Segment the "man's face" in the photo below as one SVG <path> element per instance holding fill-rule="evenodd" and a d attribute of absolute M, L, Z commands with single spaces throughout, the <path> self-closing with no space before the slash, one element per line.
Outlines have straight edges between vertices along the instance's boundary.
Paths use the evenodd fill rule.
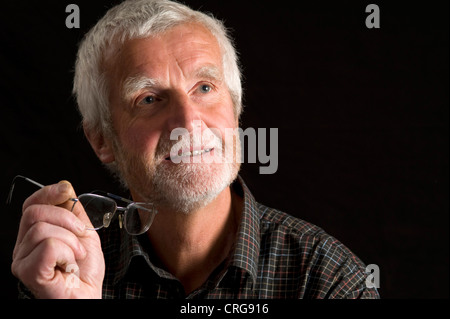
<path fill-rule="evenodd" d="M 236 177 L 240 165 L 230 158 L 217 160 L 218 157 L 240 152 L 239 140 L 235 140 L 236 145 L 225 143 L 225 129 L 237 127 L 231 96 L 224 80 L 221 53 L 217 41 L 207 29 L 197 24 L 183 24 L 173 28 L 158 36 L 127 41 L 115 54 L 107 66 L 110 92 L 109 99 L 115 136 L 112 142 L 116 164 L 121 176 L 126 182 L 136 200 L 152 201 L 158 206 L 187 212 L 205 205 L 213 199 Z M 169 138 L 171 131 L 177 128 L 185 128 L 190 134 L 190 143 L 183 144 L 180 153 L 193 152 L 197 158 L 187 155 L 192 162 L 175 164 L 170 158 L 171 147 L 178 142 Z M 193 141 L 193 136 L 198 137 L 200 133 L 208 132 L 208 128 L 214 128 L 215 134 L 206 134 L 202 140 Z M 206 156 L 210 157 L 208 163 L 202 160 Z"/>

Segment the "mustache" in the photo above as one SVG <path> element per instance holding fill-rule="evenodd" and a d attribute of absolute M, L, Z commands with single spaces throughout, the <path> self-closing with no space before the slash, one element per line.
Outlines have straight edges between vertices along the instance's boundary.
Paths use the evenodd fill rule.
<path fill-rule="evenodd" d="M 191 132 L 185 133 L 187 134 L 178 135 L 176 140 L 170 138 L 170 134 L 165 135 L 161 137 L 158 143 L 155 153 L 155 160 L 159 162 L 165 159 L 170 156 L 171 149 L 176 143 L 178 149 L 185 150 L 191 150 L 195 148 L 205 149 L 209 148 L 213 148 L 219 150 L 224 150 L 224 142 L 219 131 L 214 130 L 207 128 L 200 133 L 202 134 Z"/>

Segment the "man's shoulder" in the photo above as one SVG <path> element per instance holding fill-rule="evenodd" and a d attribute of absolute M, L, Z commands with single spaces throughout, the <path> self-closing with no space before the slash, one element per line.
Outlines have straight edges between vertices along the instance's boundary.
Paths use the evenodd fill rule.
<path fill-rule="evenodd" d="M 291 249 L 301 248 L 303 252 L 318 255 L 325 254 L 329 256 L 335 255 L 340 257 L 339 260 L 344 260 L 351 259 L 358 268 L 365 268 L 364 264 L 352 251 L 336 238 L 329 234 L 322 228 L 312 223 L 277 209 L 271 208 L 259 203 L 258 204 L 258 210 L 260 214 L 261 235 L 268 239 L 272 238 L 282 242 L 286 247 L 291 246 Z"/>
<path fill-rule="evenodd" d="M 260 215 L 260 234 L 262 251 L 265 259 L 273 259 L 272 263 L 285 263 L 289 260 L 287 272 L 295 275 L 301 282 L 300 296 L 307 298 L 379 298 L 376 289 L 368 289 L 365 282 L 367 277 L 365 264 L 348 248 L 338 240 L 324 231 L 321 227 L 276 209 L 270 208 L 261 204 L 257 204 Z"/>
<path fill-rule="evenodd" d="M 281 231 L 289 235 L 310 236 L 314 237 L 319 238 L 323 236 L 328 236 L 324 230 L 321 227 L 285 212 L 277 209 L 271 208 L 260 203 L 257 205 L 261 223 L 264 229 L 268 228 L 269 231 Z"/>

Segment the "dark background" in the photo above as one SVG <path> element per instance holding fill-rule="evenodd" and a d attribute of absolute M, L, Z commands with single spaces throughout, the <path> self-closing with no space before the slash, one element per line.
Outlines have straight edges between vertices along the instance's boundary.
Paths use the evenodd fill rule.
<path fill-rule="evenodd" d="M 241 173 L 258 201 L 318 225 L 340 240 L 367 264 L 377 264 L 382 272 L 380 293 L 383 298 L 449 298 L 449 199 L 448 168 L 449 134 L 448 2 L 427 1 L 418 6 L 406 1 L 318 1 L 313 3 L 274 1 L 269 2 L 240 0 L 227 1 L 185 0 L 193 8 L 211 12 L 232 30 L 240 56 L 244 76 L 245 104 L 241 127 L 279 128 L 279 169 L 274 175 L 259 175 L 259 164 L 244 164 Z M 18 173 L 45 184 L 54 183 L 64 179 L 71 180 L 78 194 L 100 188 L 117 194 L 121 191 L 96 158 L 79 127 L 80 120 L 71 93 L 74 61 L 78 43 L 84 34 L 116 1 L 65 1 L 47 1 L 3 2 L 0 11 L 1 168 L 0 295 L 7 298 L 16 298 L 16 281 L 10 273 L 11 256 L 20 217 L 20 203 L 37 188 L 19 182 L 12 206 L 4 205 L 11 180 Z M 70 2 L 80 5 L 81 29 L 69 29 L 65 27 L 66 7 Z M 381 12 L 381 29 L 366 29 L 366 5 L 374 2 L 379 5 Z"/>

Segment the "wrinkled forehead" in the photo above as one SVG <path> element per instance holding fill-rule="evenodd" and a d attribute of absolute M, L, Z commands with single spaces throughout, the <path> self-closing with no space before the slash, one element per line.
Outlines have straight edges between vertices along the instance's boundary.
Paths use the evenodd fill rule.
<path fill-rule="evenodd" d="M 125 41 L 116 51 L 108 63 L 108 68 L 107 72 L 111 80 L 113 77 L 117 90 L 117 84 L 122 85 L 131 79 L 137 79 L 144 76 L 159 81 L 166 78 L 166 73 L 169 68 L 178 68 L 186 75 L 198 76 L 200 75 L 218 80 L 223 79 L 223 67 L 221 51 L 216 39 L 207 29 L 200 25 L 184 24 L 172 28 L 163 33 L 145 38 L 136 38 Z"/>

